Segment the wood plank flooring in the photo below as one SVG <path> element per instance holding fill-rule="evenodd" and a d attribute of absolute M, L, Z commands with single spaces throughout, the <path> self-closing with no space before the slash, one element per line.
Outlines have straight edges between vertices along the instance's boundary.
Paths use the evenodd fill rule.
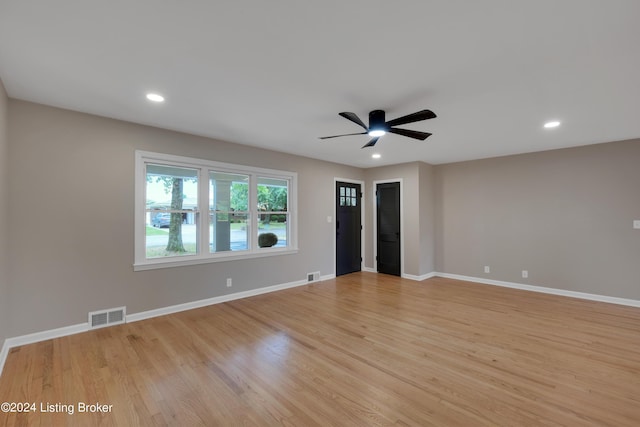
<path fill-rule="evenodd" d="M 636 426 L 640 425 L 640 309 L 438 278 L 417 282 L 371 273 L 356 273 L 333 280 L 11 349 L 0 382 L 0 402 L 35 402 L 38 411 L 29 413 L 0 413 L 0 425 L 16 426 L 99 425 L 112 426 L 162 425 L 249 426 L 429 426 L 548 426 Z M 79 403 L 113 405 L 106 413 L 79 413 Z M 54 405 L 51 412 L 42 412 L 40 405 Z"/>

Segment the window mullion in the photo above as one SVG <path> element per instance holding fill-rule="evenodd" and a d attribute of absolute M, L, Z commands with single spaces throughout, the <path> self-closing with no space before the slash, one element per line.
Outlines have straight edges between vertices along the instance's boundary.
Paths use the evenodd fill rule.
<path fill-rule="evenodd" d="M 199 184 L 198 191 L 198 211 L 196 215 L 196 218 L 198 226 L 198 233 L 199 251 L 200 255 L 204 257 L 209 255 L 209 248 L 210 244 L 209 239 L 209 177 L 207 168 L 199 168 L 198 173 L 198 180 Z"/>
<path fill-rule="evenodd" d="M 252 252 L 257 250 L 257 238 L 256 236 L 258 228 L 258 218 L 259 218 L 257 210 L 257 175 L 253 174 L 250 174 L 249 197 L 249 204 L 248 208 L 250 219 L 249 242 L 249 247 Z"/>
<path fill-rule="evenodd" d="M 136 153 L 136 165 L 135 188 L 135 199 L 134 204 L 135 208 L 134 217 L 135 221 L 134 236 L 135 241 L 134 248 L 135 253 L 134 254 L 136 261 L 146 259 L 146 197 L 146 163 L 140 154 Z"/>

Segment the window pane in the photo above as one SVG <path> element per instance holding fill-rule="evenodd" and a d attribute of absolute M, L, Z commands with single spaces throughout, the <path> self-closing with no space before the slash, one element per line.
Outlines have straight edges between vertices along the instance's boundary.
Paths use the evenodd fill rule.
<path fill-rule="evenodd" d="M 219 252 L 248 250 L 248 215 L 244 213 L 227 212 L 223 213 L 210 213 L 210 253 Z"/>
<path fill-rule="evenodd" d="M 209 175 L 210 177 L 210 187 L 209 191 L 210 197 L 210 210 L 215 211 L 222 211 L 226 212 L 233 211 L 248 212 L 248 197 L 249 193 L 248 189 L 249 177 L 246 175 L 211 171 Z"/>
<path fill-rule="evenodd" d="M 288 186 L 288 180 L 259 177 L 258 179 L 257 196 L 257 202 L 258 210 L 264 212 L 287 212 Z"/>
<path fill-rule="evenodd" d="M 247 214 L 249 193 L 249 175 L 210 171 L 209 175 L 210 185 L 209 191 L 210 207 L 210 253 L 240 250 L 248 250 Z"/>
<path fill-rule="evenodd" d="M 146 208 L 145 223 L 146 227 L 145 240 L 146 258 L 152 258 L 174 256 L 192 255 L 198 252 L 197 238 L 198 182 L 198 171 L 194 169 L 154 164 L 146 164 Z"/>
<path fill-rule="evenodd" d="M 188 209 L 193 210 L 197 202 L 197 170 L 163 165 L 146 164 L 146 206 L 150 209 L 170 209 L 174 190 L 174 183 L 181 180 L 182 186 L 182 198 L 177 199 L 184 201 L 179 209 Z"/>
<path fill-rule="evenodd" d="M 262 248 L 271 247 L 287 247 L 287 242 L 289 218 L 289 213 L 273 213 L 269 222 L 267 223 L 260 221 L 257 236 L 258 234 L 258 246 Z"/>
<path fill-rule="evenodd" d="M 197 253 L 197 234 L 195 224 L 182 224 L 179 231 L 172 235 L 169 228 L 157 228 L 146 225 L 146 258 L 154 258 L 172 256 L 177 256 L 192 255 Z M 166 214 L 162 213 L 158 215 L 176 215 L 180 216 L 182 214 Z M 180 248 L 181 246 L 182 250 L 171 250 L 171 248 Z M 168 245 L 171 237 L 171 247 Z"/>
<path fill-rule="evenodd" d="M 287 247 L 288 222 L 288 190 L 289 182 L 285 179 L 258 177 L 257 195 L 258 219 L 258 246 L 263 248 L 270 247 Z"/>

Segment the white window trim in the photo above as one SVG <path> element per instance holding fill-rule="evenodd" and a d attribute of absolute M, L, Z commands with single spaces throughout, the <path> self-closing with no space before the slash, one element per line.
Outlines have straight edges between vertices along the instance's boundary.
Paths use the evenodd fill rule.
<path fill-rule="evenodd" d="M 293 172 L 245 166 L 180 156 L 137 150 L 135 154 L 134 249 L 134 271 L 193 265 L 226 261 L 293 254 L 298 252 L 297 181 L 297 173 Z M 208 249 L 209 241 L 209 197 L 208 184 L 203 186 L 202 182 L 208 182 L 208 172 L 211 169 L 222 172 L 246 174 L 252 177 L 266 177 L 289 180 L 290 185 L 288 196 L 288 212 L 290 220 L 288 225 L 287 248 L 255 248 L 256 237 L 252 230 L 248 240 L 249 250 L 240 252 L 233 251 L 210 253 Z M 198 254 L 146 259 L 146 180 L 145 163 L 171 164 L 170 165 L 199 169 L 198 193 L 199 209 L 199 250 Z M 252 184 L 250 192 L 251 231 L 257 224 L 258 211 L 255 206 L 256 188 Z"/>

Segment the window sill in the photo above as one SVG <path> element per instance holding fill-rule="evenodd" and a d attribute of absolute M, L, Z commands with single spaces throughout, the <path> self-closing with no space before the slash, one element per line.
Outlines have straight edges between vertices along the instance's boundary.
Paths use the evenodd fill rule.
<path fill-rule="evenodd" d="M 166 268 L 187 266 L 220 262 L 241 260 L 267 257 L 285 255 L 289 255 L 298 253 L 298 248 L 286 248 L 284 249 L 266 249 L 248 253 L 221 253 L 214 256 L 206 256 L 196 255 L 180 257 L 175 257 L 170 259 L 164 258 L 159 258 L 140 262 L 133 265 L 134 271 L 141 271 Z"/>

